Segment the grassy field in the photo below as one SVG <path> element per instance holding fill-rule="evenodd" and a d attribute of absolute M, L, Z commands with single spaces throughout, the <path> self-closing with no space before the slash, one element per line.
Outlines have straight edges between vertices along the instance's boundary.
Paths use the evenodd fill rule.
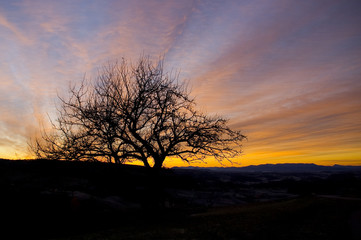
<path fill-rule="evenodd" d="M 0 225 L 1 239 L 54 239 L 58 240 L 139 239 L 290 239 L 361 239 L 361 179 L 359 173 L 329 173 L 288 175 L 269 173 L 218 173 L 203 171 L 175 171 L 167 169 L 156 174 L 141 167 L 112 165 L 100 163 L 42 161 L 11 161 L 1 160 L 0 165 L 0 217 L 2 224 Z M 274 197 L 281 189 L 284 197 L 278 199 Z M 228 199 L 227 205 L 208 204 L 210 202 L 217 203 L 221 203 Z M 297 176 L 300 180 L 296 181 L 292 178 Z M 266 178 L 268 182 L 260 184 Z M 250 186 L 247 182 L 255 182 Z"/>
<path fill-rule="evenodd" d="M 75 236 L 57 239 L 58 240 L 90 240 L 101 239 L 105 240 L 126 239 L 132 240 L 133 239 L 288 239 L 361 239 L 361 201 L 342 199 L 335 199 L 313 196 L 278 202 L 253 204 L 245 206 L 236 207 L 216 208 L 203 213 L 193 215 L 183 218 L 179 218 L 174 215 L 169 215 L 162 218 L 158 216 L 147 220 L 135 220 L 125 223 L 120 226 L 101 231 L 97 231 Z"/>

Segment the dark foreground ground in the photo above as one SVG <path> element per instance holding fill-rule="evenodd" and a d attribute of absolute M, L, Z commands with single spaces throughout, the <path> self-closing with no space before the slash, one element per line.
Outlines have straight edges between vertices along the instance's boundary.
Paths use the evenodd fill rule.
<path fill-rule="evenodd" d="M 150 172 L 143 168 L 134 166 L 117 166 L 99 163 L 35 161 L 12 161 L 0 160 L 0 196 L 1 226 L 0 239 L 193 239 L 361 239 L 361 172 L 357 171 L 327 172 L 327 171 L 307 173 L 297 172 L 249 172 L 179 169 Z"/>
<path fill-rule="evenodd" d="M 306 197 L 297 199 L 268 203 L 264 203 L 252 204 L 248 206 L 236 207 L 227 207 L 216 209 L 200 214 L 196 214 L 184 219 L 177 219 L 172 217 L 162 220 L 144 222 L 140 224 L 135 221 L 126 223 L 122 225 L 105 230 L 69 237 L 59 238 L 63 239 L 82 240 L 89 239 L 171 239 L 288 239 L 360 239 L 360 223 L 361 219 L 360 202 L 344 200 L 328 199 L 316 197 Z"/>

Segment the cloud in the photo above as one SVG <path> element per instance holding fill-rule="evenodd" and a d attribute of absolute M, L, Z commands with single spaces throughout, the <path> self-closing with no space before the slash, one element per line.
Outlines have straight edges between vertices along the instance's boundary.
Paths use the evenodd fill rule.
<path fill-rule="evenodd" d="M 20 30 L 18 28 L 15 24 L 9 21 L 5 15 L 0 12 L 0 27 L 2 27 L 10 31 L 16 38 L 18 40 L 23 44 L 28 45 L 32 43 L 32 41 Z M 7 36 L 6 32 L 5 33 L 3 36 Z"/>

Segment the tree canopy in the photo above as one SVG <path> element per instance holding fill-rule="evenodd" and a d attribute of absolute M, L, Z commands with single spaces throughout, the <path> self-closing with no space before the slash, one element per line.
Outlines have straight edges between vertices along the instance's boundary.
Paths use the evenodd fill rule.
<path fill-rule="evenodd" d="M 65 160 L 101 160 L 105 159 L 110 162 L 121 163 L 137 160 L 142 161 L 145 167 L 161 168 L 166 159 L 179 158 L 184 161 L 191 162 L 211 156 L 221 162 L 226 159 L 230 161 L 241 153 L 241 143 L 245 136 L 239 131 L 231 130 L 227 125 L 228 121 L 222 117 L 214 116 L 209 116 L 197 110 L 195 102 L 191 97 L 186 85 L 179 80 L 178 74 L 164 72 L 162 59 L 155 64 L 147 57 L 141 57 L 135 65 L 123 59 L 121 61 L 109 64 L 100 69 L 94 81 L 84 79 L 81 84 L 70 87 L 68 98 L 60 98 L 61 103 L 58 107 L 58 117 L 52 122 L 53 132 L 42 131 L 42 137 L 32 142 L 31 147 L 38 158 Z"/>

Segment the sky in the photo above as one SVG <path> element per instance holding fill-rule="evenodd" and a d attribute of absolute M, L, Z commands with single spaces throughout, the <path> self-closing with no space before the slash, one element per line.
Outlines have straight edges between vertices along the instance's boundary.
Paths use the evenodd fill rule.
<path fill-rule="evenodd" d="M 0 158 L 31 158 L 27 143 L 39 133 L 40 126 L 56 116 L 55 106 L 59 95 L 65 94 L 70 85 L 81 81 L 84 76 L 93 77 L 97 69 L 108 62 L 123 58 L 135 61 L 140 55 L 145 54 L 155 58 L 161 55 L 165 56 L 165 67 L 167 71 L 180 71 L 180 78 L 188 81 L 200 110 L 211 115 L 217 114 L 229 118 L 229 124 L 233 129 L 242 131 L 248 138 L 243 144 L 243 154 L 235 160 L 233 166 L 241 166 L 271 163 L 314 163 L 324 165 L 361 165 L 361 0 L 338 1 L 324 0 L 221 0 L 217 1 L 189 0 L 145 1 L 93 0 L 0 0 Z M 164 163 L 168 167 L 185 165 L 181 162 L 170 159 Z M 210 158 L 207 165 L 202 163 L 195 166 L 223 166 Z"/>

